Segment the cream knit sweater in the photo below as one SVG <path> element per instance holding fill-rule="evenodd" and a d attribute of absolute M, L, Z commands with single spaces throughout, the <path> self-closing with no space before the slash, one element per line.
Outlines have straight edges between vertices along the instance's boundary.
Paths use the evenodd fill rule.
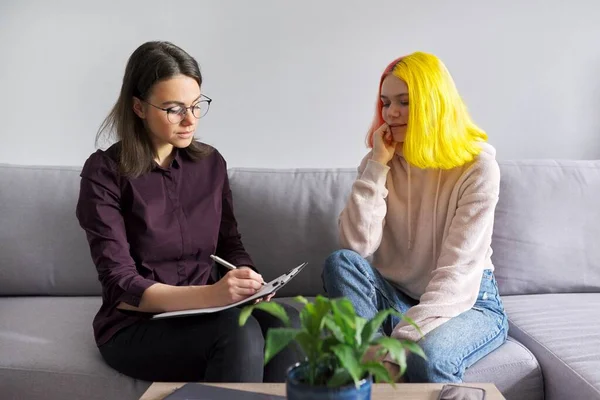
<path fill-rule="evenodd" d="M 353 250 L 365 257 L 373 256 L 372 265 L 389 281 L 403 292 L 420 301 L 405 314 L 414 320 L 425 334 L 472 307 L 476 301 L 484 269 L 493 269 L 491 242 L 495 209 L 498 199 L 500 174 L 493 146 L 482 142 L 482 151 L 473 162 L 451 170 L 423 170 L 410 166 L 402 156 L 396 154 L 387 166 L 371 160 L 371 153 L 367 154 L 360 165 L 358 178 L 353 185 L 350 197 L 339 219 L 341 247 Z M 392 336 L 401 339 L 419 340 L 420 336 L 413 327 L 402 322 L 395 327 Z"/>

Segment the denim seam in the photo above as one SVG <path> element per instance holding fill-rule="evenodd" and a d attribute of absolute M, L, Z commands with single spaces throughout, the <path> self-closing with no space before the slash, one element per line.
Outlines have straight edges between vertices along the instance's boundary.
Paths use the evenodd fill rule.
<path fill-rule="evenodd" d="M 375 291 L 379 292 L 387 301 L 388 302 L 388 306 L 394 309 L 395 311 L 404 315 L 401 310 L 398 309 L 397 304 L 388 297 L 385 292 L 378 288 L 374 284 L 375 290 Z"/>
<path fill-rule="evenodd" d="M 491 367 L 487 368 L 481 369 L 471 374 L 470 376 L 484 375 L 484 377 L 487 373 L 495 371 L 504 370 L 508 367 L 512 367 L 529 364 L 530 363 L 529 359 L 528 361 L 522 360 L 524 361 L 512 362 L 514 363 L 503 364 L 500 366 Z M 486 378 L 488 378 L 487 375 Z"/>
<path fill-rule="evenodd" d="M 492 332 L 489 336 L 483 339 L 480 343 L 475 346 L 466 354 L 459 358 L 460 362 L 457 365 L 458 370 L 457 372 L 463 369 L 465 360 L 472 355 L 500 336 L 505 329 L 504 329 L 503 325 L 499 325 L 496 330 Z"/>

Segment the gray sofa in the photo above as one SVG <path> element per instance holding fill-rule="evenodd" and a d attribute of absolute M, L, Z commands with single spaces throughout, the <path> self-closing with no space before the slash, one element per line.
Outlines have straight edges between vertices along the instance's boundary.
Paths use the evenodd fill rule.
<path fill-rule="evenodd" d="M 510 320 L 510 337 L 507 343 L 467 370 L 466 380 L 472 382 L 494 382 L 508 400 L 600 399 L 600 161 L 523 161 L 501 163 L 502 181 L 493 241 L 496 274 Z M 79 168 L 0 166 L 0 399 L 137 399 L 151 383 L 131 379 L 112 370 L 104 364 L 93 342 L 91 321 L 100 304 L 100 289 L 84 235 L 74 216 L 79 182 Z M 236 211 L 245 245 L 267 279 L 304 261 L 311 263 L 299 276 L 279 293 L 280 301 L 295 295 L 313 296 L 322 292 L 320 273 L 323 259 L 337 247 L 337 219 L 356 175 L 354 170 L 261 170 L 231 169 L 230 173 Z"/>

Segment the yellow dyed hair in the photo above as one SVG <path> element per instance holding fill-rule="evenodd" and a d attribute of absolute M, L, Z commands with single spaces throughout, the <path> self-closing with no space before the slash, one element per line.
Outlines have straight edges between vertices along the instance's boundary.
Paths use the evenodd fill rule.
<path fill-rule="evenodd" d="M 383 81 L 390 73 L 404 81 L 408 87 L 409 103 L 409 115 L 406 136 L 403 148 L 404 157 L 410 164 L 419 168 L 450 169 L 461 166 L 473 160 L 482 151 L 479 142 L 487 142 L 487 134 L 473 122 L 449 72 L 440 59 L 433 55 L 421 52 L 416 52 L 392 62 L 385 71 L 380 81 L 379 96 Z M 368 135 L 368 145 L 372 147 L 372 133 L 383 124 L 382 113 L 382 101 L 378 95 L 376 115 Z"/>

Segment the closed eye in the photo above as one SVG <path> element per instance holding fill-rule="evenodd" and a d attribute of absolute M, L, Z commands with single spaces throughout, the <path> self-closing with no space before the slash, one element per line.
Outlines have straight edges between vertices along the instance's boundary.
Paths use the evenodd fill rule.
<path fill-rule="evenodd" d="M 168 114 L 180 114 L 183 112 L 184 108 L 180 106 L 176 106 L 168 108 L 166 110 Z"/>

